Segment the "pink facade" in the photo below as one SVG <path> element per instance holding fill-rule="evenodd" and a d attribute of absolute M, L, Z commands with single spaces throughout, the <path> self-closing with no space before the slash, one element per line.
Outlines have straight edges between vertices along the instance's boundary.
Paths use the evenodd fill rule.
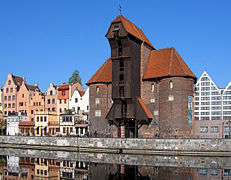
<path fill-rule="evenodd" d="M 51 83 L 48 89 L 45 94 L 45 111 L 50 112 L 50 111 L 55 112 L 57 112 L 57 86 L 56 86 Z"/>
<path fill-rule="evenodd" d="M 12 75 L 13 74 L 8 74 L 7 80 L 4 86 L 3 87 L 2 97 L 3 107 L 3 112 L 5 117 L 6 117 L 8 113 L 15 112 L 17 112 L 18 111 L 17 106 L 17 97 L 19 88 L 23 81 L 25 81 L 25 78 L 20 77 Z"/>
<path fill-rule="evenodd" d="M 35 115 L 36 111 L 37 112 L 45 111 L 45 98 L 44 94 L 40 91 L 38 87 L 37 87 L 34 94 L 32 95 L 30 99 L 29 114 L 29 119 L 32 121 L 34 121 Z"/>

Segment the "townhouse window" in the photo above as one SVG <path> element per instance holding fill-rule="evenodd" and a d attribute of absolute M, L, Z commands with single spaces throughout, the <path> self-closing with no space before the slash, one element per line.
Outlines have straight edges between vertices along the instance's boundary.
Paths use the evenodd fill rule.
<path fill-rule="evenodd" d="M 31 114 L 33 114 L 33 110 L 31 110 Z"/>
<path fill-rule="evenodd" d="M 96 118 L 97 117 L 101 117 L 101 110 L 96 110 L 95 113 Z"/>
<path fill-rule="evenodd" d="M 52 99 L 52 104 L 55 104 L 55 99 Z"/>
<path fill-rule="evenodd" d="M 50 111 L 50 108 L 48 108 L 48 111 Z"/>
<path fill-rule="evenodd" d="M 34 103 L 34 107 L 36 105 L 34 101 L 33 105 Z"/>
<path fill-rule="evenodd" d="M 11 96 L 8 96 L 8 100 L 10 101 L 11 100 Z"/>
<path fill-rule="evenodd" d="M 10 92 L 13 92 L 13 88 L 10 88 Z"/>
<path fill-rule="evenodd" d="M 9 88 L 7 88 L 6 91 L 7 94 L 9 92 Z"/>
<path fill-rule="evenodd" d="M 44 173 L 44 175 L 47 175 L 47 170 L 45 170 Z"/>
<path fill-rule="evenodd" d="M 66 129 L 67 128 L 63 127 L 63 133 L 66 133 Z"/>
<path fill-rule="evenodd" d="M 24 94 L 22 94 L 22 98 L 24 98 Z"/>
<path fill-rule="evenodd" d="M 53 91 L 51 89 L 50 94 L 51 95 L 53 95 Z"/>
<path fill-rule="evenodd" d="M 200 169 L 199 174 L 202 175 L 207 175 L 207 169 Z"/>
<path fill-rule="evenodd" d="M 59 103 L 62 104 L 62 100 L 60 98 Z"/>
<path fill-rule="evenodd" d="M 39 116 L 37 116 L 37 122 L 39 122 Z"/>
<path fill-rule="evenodd" d="M 26 101 L 25 103 L 25 107 L 27 105 Z"/>
<path fill-rule="evenodd" d="M 49 100 L 48 98 L 47 103 L 50 104 L 50 99 Z"/>
<path fill-rule="evenodd" d="M 19 106 L 23 106 L 23 102 L 19 102 Z"/>
<path fill-rule="evenodd" d="M 41 102 L 39 102 L 39 106 L 41 106 Z"/>
<path fill-rule="evenodd" d="M 59 109 L 60 113 L 62 113 L 62 109 L 61 108 Z"/>
<path fill-rule="evenodd" d="M 173 87 L 173 82 L 171 80 L 169 83 L 169 88 L 172 89 Z"/>
<path fill-rule="evenodd" d="M 65 96 L 66 95 L 66 91 L 62 91 L 62 95 Z"/>
<path fill-rule="evenodd" d="M 95 101 L 96 104 L 99 104 L 100 103 L 100 99 L 98 98 L 96 98 Z"/>
<path fill-rule="evenodd" d="M 87 110 L 89 110 L 89 106 L 87 106 Z"/>
<path fill-rule="evenodd" d="M 37 174 L 41 174 L 39 172 L 39 169 L 37 169 Z"/>
<path fill-rule="evenodd" d="M 15 107 L 15 103 L 13 103 L 13 109 Z"/>
<path fill-rule="evenodd" d="M 47 116 L 44 116 L 44 122 L 47 122 Z"/>
<path fill-rule="evenodd" d="M 38 102 L 36 102 L 36 106 L 38 106 Z"/>
<path fill-rule="evenodd" d="M 55 108 L 52 108 L 52 111 L 55 111 Z"/>
<path fill-rule="evenodd" d="M 64 104 L 66 104 L 66 99 L 64 99 Z"/>
<path fill-rule="evenodd" d="M 11 108 L 11 104 L 9 102 L 8 107 L 9 108 Z"/>
<path fill-rule="evenodd" d="M 15 100 L 15 95 L 13 95 L 12 98 L 12 100 Z"/>
<path fill-rule="evenodd" d="M 41 122 L 43 122 L 43 116 L 41 116 L 40 119 Z"/>
<path fill-rule="evenodd" d="M 78 103 L 78 98 L 75 98 L 75 103 Z"/>
<path fill-rule="evenodd" d="M 11 85 L 11 80 L 9 80 L 8 83 L 8 85 Z"/>
<path fill-rule="evenodd" d="M 7 96 L 6 97 L 5 95 L 4 100 L 7 101 Z"/>
<path fill-rule="evenodd" d="M 7 104 L 5 104 L 4 107 L 7 108 Z"/>
<path fill-rule="evenodd" d="M 70 128 L 70 132 L 73 132 L 73 128 L 71 126 Z"/>

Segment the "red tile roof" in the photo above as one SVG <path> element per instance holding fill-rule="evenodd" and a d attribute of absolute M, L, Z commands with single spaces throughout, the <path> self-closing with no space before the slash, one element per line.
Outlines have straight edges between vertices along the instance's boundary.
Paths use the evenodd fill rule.
<path fill-rule="evenodd" d="M 65 83 L 61 84 L 59 87 L 58 85 L 58 90 L 69 90 L 69 85 Z"/>
<path fill-rule="evenodd" d="M 152 119 L 152 116 L 149 110 L 140 97 L 137 97 L 137 99 L 139 103 L 143 109 L 145 113 L 149 119 Z"/>
<path fill-rule="evenodd" d="M 86 84 L 88 85 L 96 83 L 108 83 L 112 82 L 112 62 L 111 58 L 109 58 L 91 78 Z"/>
<path fill-rule="evenodd" d="M 130 21 L 123 16 L 121 15 L 117 16 L 112 22 L 113 23 L 118 22 L 122 22 L 122 23 L 124 26 L 127 32 L 132 35 L 144 42 L 146 43 L 154 49 L 155 49 L 154 47 L 148 39 L 143 32 L 143 31 Z"/>
<path fill-rule="evenodd" d="M 164 77 L 171 76 L 178 76 L 191 77 L 195 79 L 197 78 L 189 68 L 181 57 L 173 47 L 157 50 L 152 51 L 147 64 L 143 79 L 148 79 Z"/>

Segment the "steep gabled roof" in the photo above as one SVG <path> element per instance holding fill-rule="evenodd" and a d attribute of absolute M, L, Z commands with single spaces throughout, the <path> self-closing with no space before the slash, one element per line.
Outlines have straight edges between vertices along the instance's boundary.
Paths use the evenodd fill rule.
<path fill-rule="evenodd" d="M 121 15 L 117 16 L 112 22 L 112 23 L 121 22 L 124 26 L 127 32 L 128 33 L 134 36 L 144 42 L 150 46 L 154 49 L 155 49 L 154 47 L 148 39 L 143 32 L 143 31 L 130 21 L 123 16 Z"/>
<path fill-rule="evenodd" d="M 35 89 L 39 87 L 36 86 L 32 86 L 32 85 L 25 84 L 27 89 L 33 91 L 37 90 Z"/>
<path fill-rule="evenodd" d="M 96 83 L 108 83 L 112 82 L 112 62 L 111 58 L 109 58 L 91 78 L 86 84 L 88 85 Z"/>
<path fill-rule="evenodd" d="M 196 77 L 193 73 L 189 68 L 181 57 L 173 47 L 157 50 L 152 51 L 147 64 L 143 79 L 150 79 L 163 77 L 172 76 L 176 76 L 191 77 L 195 79 L 196 81 Z"/>
<path fill-rule="evenodd" d="M 18 76 L 12 75 L 13 80 L 16 85 L 19 86 L 22 84 L 23 80 L 23 78 Z"/>
<path fill-rule="evenodd" d="M 82 97 L 85 93 L 84 91 L 79 91 L 79 93 Z"/>

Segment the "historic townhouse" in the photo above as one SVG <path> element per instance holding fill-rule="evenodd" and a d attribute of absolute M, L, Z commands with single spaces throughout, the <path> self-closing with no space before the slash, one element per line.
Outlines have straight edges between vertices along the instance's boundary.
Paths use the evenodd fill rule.
<path fill-rule="evenodd" d="M 195 137 L 214 138 L 231 138 L 231 82 L 224 88 L 220 88 L 216 86 L 216 85 L 205 70 L 200 78 L 196 84 L 195 89 L 194 107 L 195 127 Z"/>
<path fill-rule="evenodd" d="M 83 116 L 86 121 L 88 119 L 89 107 L 89 88 L 85 91 L 87 92 L 81 91 L 80 91 L 77 89 L 74 91 L 69 100 L 69 109 L 75 110 L 73 111 L 78 114 L 82 114 L 85 116 Z"/>
<path fill-rule="evenodd" d="M 35 112 L 35 135 L 38 136 L 47 136 L 47 135 L 51 136 L 55 136 L 57 135 L 56 133 L 60 131 L 59 128 L 58 117 L 56 113 L 47 111 L 48 112 L 41 111 L 37 111 L 39 112 Z"/>
<path fill-rule="evenodd" d="M 20 112 L 29 116 L 29 106 L 31 97 L 33 96 L 35 92 L 36 86 L 29 85 L 27 84 L 23 81 L 21 85 L 17 94 L 17 112 Z"/>
<path fill-rule="evenodd" d="M 45 96 L 40 90 L 38 87 L 37 83 L 36 86 L 35 93 L 31 96 L 30 100 L 29 111 L 29 119 L 30 121 L 34 121 L 35 117 L 35 113 L 38 112 L 45 111 Z"/>
<path fill-rule="evenodd" d="M 151 43 L 139 28 L 123 16 L 119 15 L 115 20 L 113 20 L 106 35 L 111 47 L 111 56 L 92 77 L 87 83 L 89 87 L 90 113 L 90 132 L 91 136 L 135 137 L 148 137 L 152 138 L 159 137 L 193 137 L 192 106 L 192 99 L 194 91 L 194 84 L 196 81 L 196 77 L 173 47 L 164 49 L 157 50 Z"/>
<path fill-rule="evenodd" d="M 57 89 L 57 85 L 56 87 L 55 85 L 51 83 L 48 89 L 45 94 L 45 111 L 48 111 L 57 112 L 57 91 L 58 93 Z"/>
<path fill-rule="evenodd" d="M 57 104 L 57 111 L 58 115 L 63 113 L 67 111 L 69 108 L 69 85 L 65 83 L 61 84 L 63 85 L 58 86 Z"/>
<path fill-rule="evenodd" d="M 12 74 L 8 74 L 6 83 L 5 84 L 2 89 L 3 89 L 2 95 L 3 99 L 3 108 L 4 116 L 6 117 L 8 113 L 15 112 L 17 112 L 17 97 L 18 91 L 23 81 L 25 82 L 25 78 L 23 77 L 19 77 Z"/>

